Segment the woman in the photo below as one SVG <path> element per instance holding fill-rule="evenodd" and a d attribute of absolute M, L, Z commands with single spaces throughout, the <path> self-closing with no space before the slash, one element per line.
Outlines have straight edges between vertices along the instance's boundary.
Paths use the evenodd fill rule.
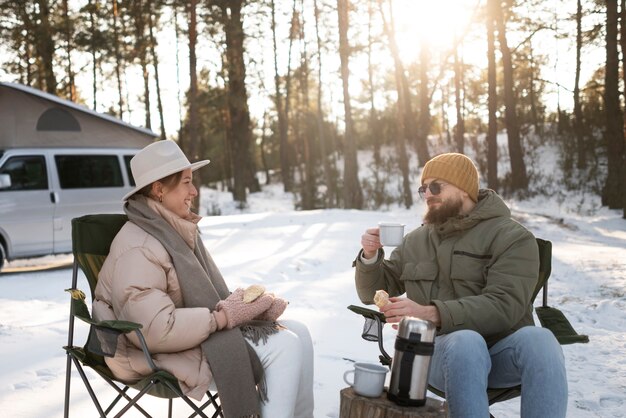
<path fill-rule="evenodd" d="M 139 323 L 156 366 L 176 376 L 185 394 L 199 401 L 209 388 L 217 387 L 225 417 L 261 416 L 266 418 L 295 417 L 313 417 L 313 352 L 311 338 L 305 326 L 295 321 L 276 321 L 286 308 L 287 302 L 271 294 L 263 294 L 251 302 L 244 302 L 242 288 L 230 293 L 219 271 L 199 239 L 197 224 L 201 218 L 190 210 L 197 191 L 192 182 L 193 171 L 208 164 L 208 159 L 191 164 L 175 142 L 164 140 L 148 145 L 131 160 L 131 168 L 136 184 L 136 188 L 125 196 L 125 210 L 129 219 L 114 239 L 99 276 L 93 308 L 95 317 L 100 320 L 117 319 Z M 131 382 L 152 373 L 133 333 L 119 339 L 115 357 L 105 359 L 116 378 Z"/>

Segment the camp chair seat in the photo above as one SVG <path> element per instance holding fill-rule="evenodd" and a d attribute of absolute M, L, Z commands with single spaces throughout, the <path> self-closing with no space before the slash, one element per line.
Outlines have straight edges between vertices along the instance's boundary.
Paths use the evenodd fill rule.
<path fill-rule="evenodd" d="M 118 320 L 96 321 L 91 316 L 85 300 L 85 294 L 76 287 L 79 268 L 83 271 L 88 281 L 92 300 L 100 270 L 109 251 L 112 240 L 127 220 L 126 215 L 88 215 L 72 220 L 72 237 L 74 258 L 71 288 L 65 290 L 71 294 L 68 343 L 64 348 L 67 355 L 66 382 L 64 414 L 65 418 L 69 417 L 71 373 L 72 365 L 76 368 L 100 416 L 106 418 L 122 399 L 127 403 L 116 413 L 116 417 L 121 416 L 133 407 L 146 417 L 151 417 L 138 403 L 144 395 L 168 399 L 168 417 L 172 416 L 172 399 L 181 398 L 193 411 L 190 417 L 198 416 L 208 418 L 208 408 L 211 407 L 213 412 L 212 418 L 223 417 L 218 395 L 207 391 L 207 400 L 201 405 L 197 405 L 183 394 L 175 376 L 156 367 L 141 332 L 141 324 Z M 114 376 L 104 360 L 106 356 L 113 357 L 117 346 L 117 340 L 122 334 L 135 332 L 147 362 L 153 370 L 151 374 L 136 382 L 124 382 Z M 94 370 L 117 394 L 113 401 L 104 410 L 85 372 L 84 366 Z M 87 323 L 90 327 L 86 343 L 81 347 L 73 344 L 75 318 Z M 129 396 L 130 388 L 138 393 Z"/>
<path fill-rule="evenodd" d="M 542 305 L 535 308 L 535 312 L 542 327 L 549 329 L 555 336 L 560 345 L 564 345 L 576 343 L 588 343 L 589 339 L 587 335 L 578 334 L 563 313 L 559 309 L 548 306 L 548 280 L 551 273 L 552 245 L 550 241 L 537 238 L 536 240 L 539 248 L 540 264 L 538 280 L 532 295 L 531 301 L 533 305 L 538 293 L 542 291 Z M 354 312 L 363 315 L 366 321 L 364 329 L 363 338 L 372 341 L 378 341 L 381 352 L 380 361 L 383 365 L 391 366 L 391 358 L 384 350 L 382 343 L 382 328 L 385 322 L 385 318 L 380 312 L 357 306 L 351 305 L 347 308 Z M 521 385 L 508 388 L 488 388 L 487 393 L 489 405 L 515 398 L 521 395 Z M 445 398 L 445 393 L 429 385 L 428 390 L 440 397 Z M 368 330 L 377 326 L 372 338 L 367 337 Z"/>

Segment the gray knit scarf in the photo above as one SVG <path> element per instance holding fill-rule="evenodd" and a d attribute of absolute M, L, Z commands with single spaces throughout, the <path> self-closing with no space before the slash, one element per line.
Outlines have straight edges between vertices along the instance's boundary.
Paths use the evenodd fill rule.
<path fill-rule="evenodd" d="M 209 364 L 218 392 L 225 417 L 247 417 L 260 416 L 260 400 L 266 400 L 263 367 L 255 352 L 243 338 L 250 336 L 256 342 L 277 331 L 277 327 L 272 323 L 254 320 L 252 326 L 246 326 L 243 331 L 239 328 L 212 333 L 201 345 L 204 354 Z M 185 307 L 206 307 L 212 310 L 219 301 L 229 296 L 230 292 L 220 272 L 197 235 L 193 252 L 178 233 L 167 221 L 148 206 L 144 196 L 136 196 L 130 198 L 124 208 L 129 220 L 154 237 L 163 245 L 171 257 L 179 280 Z"/>

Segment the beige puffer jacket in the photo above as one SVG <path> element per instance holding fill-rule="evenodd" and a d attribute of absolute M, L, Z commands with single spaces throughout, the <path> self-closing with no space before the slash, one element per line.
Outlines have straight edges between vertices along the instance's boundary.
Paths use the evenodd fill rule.
<path fill-rule="evenodd" d="M 214 317 L 208 308 L 184 308 L 179 281 L 170 256 L 161 243 L 152 236 L 131 222 L 127 222 L 113 240 L 110 252 L 101 270 L 95 292 L 93 311 L 95 318 L 99 320 L 116 319 L 130 321 L 142 324 L 142 331 L 154 361 L 158 367 L 174 375 L 186 395 L 198 400 L 202 399 L 213 379 L 208 364 L 199 345 L 218 327 Z M 152 373 L 134 332 L 119 337 L 115 358 L 106 358 L 106 363 L 117 378 L 129 382 L 134 382 Z M 193 249 L 199 216 L 193 214 L 187 219 L 182 219 L 152 199 L 147 199 L 149 206 L 169 222 Z"/>

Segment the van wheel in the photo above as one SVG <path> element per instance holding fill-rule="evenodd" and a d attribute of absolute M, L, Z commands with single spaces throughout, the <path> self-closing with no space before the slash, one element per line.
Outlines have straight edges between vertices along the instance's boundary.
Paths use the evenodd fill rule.
<path fill-rule="evenodd" d="M 6 254 L 3 244 L 0 241 L 0 271 L 1 271 L 4 265 Z"/>

